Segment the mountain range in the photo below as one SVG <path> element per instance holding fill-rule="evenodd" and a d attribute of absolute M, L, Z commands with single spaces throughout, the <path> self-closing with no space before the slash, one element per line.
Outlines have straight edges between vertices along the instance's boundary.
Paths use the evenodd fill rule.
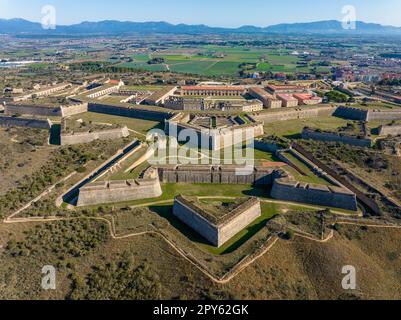
<path fill-rule="evenodd" d="M 239 33 L 248 34 L 252 33 L 281 34 L 347 34 L 356 35 L 360 34 L 383 35 L 401 35 L 401 27 L 385 26 L 379 24 L 357 21 L 355 30 L 344 29 L 340 21 L 332 20 L 302 23 L 279 24 L 266 27 L 246 26 L 234 28 L 210 27 L 206 25 L 171 24 L 166 22 L 135 22 L 108 20 L 96 22 L 84 22 L 72 25 L 61 25 L 52 30 L 43 29 L 40 23 L 28 21 L 23 19 L 0 19 L 0 34 L 18 35 L 25 34 L 34 35 L 38 34 L 42 35 L 75 35 L 94 34 L 99 35 L 140 34 L 160 33 L 175 34 L 234 34 Z"/>

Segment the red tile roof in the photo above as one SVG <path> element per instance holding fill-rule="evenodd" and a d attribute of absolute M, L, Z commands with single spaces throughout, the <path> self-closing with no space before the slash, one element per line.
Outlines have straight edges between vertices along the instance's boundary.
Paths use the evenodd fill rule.
<path fill-rule="evenodd" d="M 112 81 L 112 79 L 108 81 L 108 84 L 114 84 L 118 85 L 120 82 L 120 80 L 115 80 L 113 79 Z"/>
<path fill-rule="evenodd" d="M 267 87 L 274 91 L 279 90 L 297 90 L 304 89 L 304 87 L 291 85 L 267 85 Z"/>
<path fill-rule="evenodd" d="M 298 99 L 303 100 L 321 100 L 321 98 L 313 95 L 311 94 L 306 93 L 304 94 L 294 94 L 293 96 Z"/>
<path fill-rule="evenodd" d="M 182 88 L 183 90 L 192 91 L 198 90 L 201 91 L 244 91 L 245 89 L 245 87 L 241 86 L 183 86 Z"/>
<path fill-rule="evenodd" d="M 298 100 L 291 95 L 292 94 L 277 94 L 277 97 L 284 100 L 289 101 L 291 101 Z"/>
<path fill-rule="evenodd" d="M 266 99 L 274 100 L 278 100 L 275 97 L 263 89 L 259 87 L 251 87 L 250 90 L 254 92 L 260 96 Z"/>

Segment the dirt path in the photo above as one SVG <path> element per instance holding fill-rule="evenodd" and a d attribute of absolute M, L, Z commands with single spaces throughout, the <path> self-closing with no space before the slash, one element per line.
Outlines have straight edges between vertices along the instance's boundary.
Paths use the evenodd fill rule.
<path fill-rule="evenodd" d="M 4 221 L 10 220 L 11 219 L 30 207 L 35 203 L 42 199 L 44 197 L 49 194 L 55 189 L 57 185 L 66 181 L 72 177 L 73 176 L 77 174 L 77 172 L 75 171 L 70 174 L 57 182 L 45 190 L 45 191 L 22 207 L 6 218 Z"/>
<path fill-rule="evenodd" d="M 254 263 L 271 250 L 278 241 L 280 239 L 275 236 L 269 239 L 266 243 L 272 241 L 269 245 L 258 253 L 248 261 L 241 261 L 225 274 L 221 277 L 215 275 L 193 257 L 179 247 L 158 230 L 153 230 L 123 235 L 117 235 L 115 225 L 114 219 L 112 216 L 110 221 L 109 219 L 98 217 L 76 217 L 66 218 L 58 217 L 36 218 L 15 218 L 9 217 L 2 222 L 7 224 L 41 222 L 68 221 L 80 219 L 84 219 L 101 221 L 107 224 L 109 228 L 111 238 L 114 240 L 119 240 L 152 234 L 161 238 L 176 251 L 176 253 L 194 266 L 212 281 L 218 284 L 225 284 L 231 281 L 241 273 L 241 272 Z M 392 228 L 401 229 L 401 225 L 391 225 L 369 224 L 358 222 L 353 222 L 341 221 L 337 224 L 363 226 L 377 228 Z M 304 234 L 295 231 L 295 236 L 319 243 L 325 243 L 334 238 L 334 230 L 331 230 L 330 234 L 324 239 L 319 240 Z M 166 201 L 154 202 L 153 204 L 166 202 Z M 148 204 L 143 204 L 143 206 L 150 205 Z"/>
<path fill-rule="evenodd" d="M 132 132 L 136 134 L 146 138 L 146 135 L 144 134 L 129 128 L 128 127 L 128 131 Z"/>
<path fill-rule="evenodd" d="M 124 235 L 116 235 L 115 225 L 113 217 L 111 222 L 109 219 L 98 217 L 72 217 L 70 218 L 56 217 L 38 218 L 34 217 L 32 218 L 24 218 L 6 219 L 2 222 L 6 224 L 25 223 L 35 223 L 42 222 L 44 223 L 60 221 L 71 221 L 81 219 L 101 221 L 107 224 L 109 228 L 111 238 L 114 240 L 120 240 L 147 235 L 155 235 L 161 238 L 181 257 L 190 263 L 211 280 L 218 284 L 225 284 L 229 282 L 250 265 L 257 260 L 271 249 L 277 241 L 277 239 L 253 259 L 242 266 L 241 262 L 232 269 L 238 269 L 233 273 L 230 271 L 222 277 L 219 277 L 215 275 L 200 263 L 193 257 L 180 248 L 163 234 L 157 230 L 153 231 L 145 231 L 136 233 L 132 233 Z"/>
<path fill-rule="evenodd" d="M 273 200 L 261 199 L 261 202 L 267 203 L 271 203 L 287 205 L 293 205 L 306 208 L 309 209 L 317 210 L 318 209 L 322 210 L 325 208 L 318 206 L 310 205 L 292 202 L 276 200 Z M 351 214 L 343 213 L 345 212 L 338 211 L 334 209 L 331 209 L 329 210 L 337 215 L 344 216 L 351 216 Z M 362 212 L 358 212 L 360 213 L 353 215 L 356 217 L 363 217 L 363 213 Z"/>
<path fill-rule="evenodd" d="M 208 66 L 205 70 L 206 71 L 210 70 L 212 68 L 220 62 L 221 61 L 215 61 L 215 62 Z"/>

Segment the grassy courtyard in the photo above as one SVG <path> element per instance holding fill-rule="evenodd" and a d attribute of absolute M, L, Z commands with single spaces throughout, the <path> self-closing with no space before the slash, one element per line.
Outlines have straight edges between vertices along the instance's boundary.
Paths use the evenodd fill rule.
<path fill-rule="evenodd" d="M 266 136 L 273 135 L 287 137 L 293 137 L 299 135 L 302 131 L 304 127 L 308 127 L 317 128 L 324 130 L 334 130 L 340 127 L 345 126 L 349 123 L 354 123 L 354 121 L 344 119 L 330 116 L 325 117 L 319 117 L 307 119 L 298 119 L 282 121 L 270 122 L 266 122 L 264 128 Z"/>
<path fill-rule="evenodd" d="M 105 123 L 121 125 L 127 126 L 128 128 L 137 132 L 144 135 L 150 130 L 156 128 L 164 128 L 160 122 L 140 119 L 102 114 L 98 113 L 88 112 L 83 114 L 78 115 L 71 118 L 75 120 L 81 119 L 86 122 L 101 123 Z"/>

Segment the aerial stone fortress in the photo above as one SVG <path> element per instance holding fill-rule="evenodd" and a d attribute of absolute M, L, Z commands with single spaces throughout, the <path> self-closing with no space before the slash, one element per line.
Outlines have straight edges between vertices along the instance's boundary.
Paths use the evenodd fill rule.
<path fill-rule="evenodd" d="M 259 168 L 255 167 L 252 173 L 239 175 L 241 168 L 233 166 L 182 166 L 149 167 L 143 174 L 142 178 L 135 180 L 113 181 L 100 181 L 90 183 L 80 189 L 78 198 L 77 206 L 84 206 L 99 205 L 160 197 L 163 194 L 161 184 L 169 183 L 224 184 L 252 184 L 266 187 L 266 195 L 269 187 L 272 189 L 270 196 L 274 199 L 342 209 L 353 211 L 358 210 L 356 195 L 340 184 L 330 186 L 298 182 L 287 172 L 281 169 L 274 170 L 266 168 Z M 204 210 L 194 202 L 180 196 L 175 199 L 173 214 L 216 246 L 219 247 L 261 215 L 260 201 L 255 198 L 249 200 L 231 212 L 224 215 L 225 219 L 214 219 Z"/>
<path fill-rule="evenodd" d="M 211 184 L 246 184 L 272 186 L 272 197 L 276 199 L 334 207 L 355 211 L 357 210 L 356 196 L 339 183 L 335 186 L 328 186 L 298 182 L 288 173 L 281 169 L 274 170 L 262 167 L 256 167 L 250 172 L 244 171 L 244 168 L 236 166 L 225 166 L 201 165 L 197 166 L 181 165 L 174 166 L 161 166 L 157 168 L 152 167 L 145 171 L 142 179 L 131 181 L 98 182 L 90 184 L 80 189 L 78 205 L 99 204 L 135 200 L 161 196 L 160 183 L 182 183 Z"/>
<path fill-rule="evenodd" d="M 198 142 L 207 141 L 209 146 L 210 150 L 218 150 L 224 148 L 226 148 L 244 141 L 258 137 L 264 134 L 263 123 L 258 122 L 249 116 L 246 116 L 248 123 L 240 116 L 233 117 L 217 116 L 210 116 L 204 115 L 200 116 L 187 114 L 179 114 L 166 121 L 165 126 L 165 130 L 166 134 L 178 138 L 181 131 L 188 129 L 196 133 L 198 137 Z M 196 145 L 195 147 L 199 147 L 202 145 Z"/>
<path fill-rule="evenodd" d="M 335 116 L 349 119 L 367 121 L 379 119 L 393 120 L 401 118 L 401 111 L 364 110 L 350 107 L 326 106 L 310 106 L 320 103 L 320 99 L 304 88 L 296 86 L 270 86 L 266 87 L 218 86 L 166 87 L 157 93 L 124 91 L 122 82 L 110 81 L 103 86 L 97 87 L 86 92 L 87 99 L 81 95 L 69 99 L 67 105 L 54 108 L 50 107 L 14 103 L 5 105 L 5 117 L 0 117 L 0 125 L 30 126 L 50 129 L 52 122 L 35 117 L 52 116 L 60 116 L 66 119 L 79 113 L 92 112 L 165 122 L 165 133 L 170 136 L 178 137 L 183 130 L 188 129 L 195 133 L 200 141 L 207 141 L 210 150 L 216 151 L 247 140 L 249 134 L 254 138 L 264 136 L 264 122 L 273 122 L 294 119 L 305 119 L 326 116 Z M 117 180 L 109 179 L 92 181 L 80 187 L 76 205 L 80 207 L 107 204 L 146 199 L 155 199 L 163 195 L 162 184 L 244 184 L 264 187 L 271 198 L 284 201 L 336 208 L 352 211 L 358 211 L 357 196 L 336 180 L 332 185 L 299 182 L 287 170 L 263 166 L 254 166 L 251 171 L 235 165 L 159 165 L 154 167 L 149 166 L 138 179 Z M 224 244 L 234 235 L 261 216 L 260 200 L 250 198 L 225 215 L 226 219 L 211 219 L 210 213 L 193 200 L 180 196 L 175 199 L 173 214 L 218 247 Z M 129 136 L 128 127 L 124 127 L 80 132 L 62 130 L 60 134 L 61 145 L 81 143 L 87 143 L 94 140 L 115 139 Z M 305 129 L 302 138 L 311 139 L 331 140 L 349 143 L 354 141 L 344 141 L 348 137 L 330 136 Z M 122 104 L 115 105 L 101 101 L 102 96 L 122 97 L 130 93 L 129 99 L 123 99 Z M 382 135 L 399 134 L 399 125 L 382 126 L 380 131 Z M 244 101 L 234 100 L 248 92 L 255 99 Z M 212 113 L 213 110 L 233 112 L 233 114 Z M 356 145 L 367 145 L 363 139 L 357 139 Z M 28 115 L 36 118 L 22 118 L 18 115 Z M 260 111 L 264 108 L 272 109 L 268 113 Z M 230 100 L 223 102 L 217 100 L 224 97 Z M 198 98 L 207 94 L 211 98 Z M 149 107 L 145 104 L 150 104 L 158 107 Z"/>

